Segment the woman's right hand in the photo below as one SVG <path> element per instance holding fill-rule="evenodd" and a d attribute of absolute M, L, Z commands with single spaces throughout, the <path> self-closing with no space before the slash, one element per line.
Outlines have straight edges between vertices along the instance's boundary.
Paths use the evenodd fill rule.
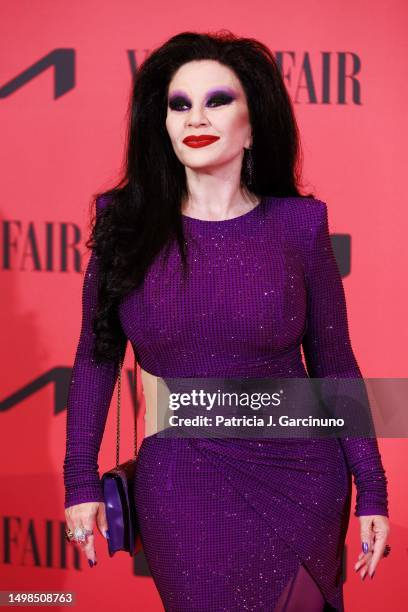
<path fill-rule="evenodd" d="M 108 529 L 104 502 L 86 502 L 74 505 L 65 508 L 65 513 L 67 528 L 74 532 L 75 528 L 80 527 L 94 531 L 95 523 L 102 535 L 106 538 L 106 533 Z M 82 549 L 91 568 L 97 563 L 95 546 L 95 532 L 91 535 L 87 535 L 84 542 L 71 541 Z"/>

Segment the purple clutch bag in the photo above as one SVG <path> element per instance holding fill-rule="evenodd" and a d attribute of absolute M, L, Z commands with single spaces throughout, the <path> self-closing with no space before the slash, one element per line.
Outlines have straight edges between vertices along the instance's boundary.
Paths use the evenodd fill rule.
<path fill-rule="evenodd" d="M 137 516 L 134 497 L 134 483 L 137 460 L 137 419 L 136 410 L 134 421 L 135 426 L 134 447 L 134 457 L 119 465 L 120 406 L 121 362 L 119 366 L 118 390 L 116 466 L 103 474 L 101 479 L 109 533 L 108 548 L 110 558 L 119 550 L 127 552 L 133 557 L 142 547 L 138 529 Z M 135 359 L 135 397 L 137 397 L 137 364 Z"/>
<path fill-rule="evenodd" d="M 136 549 L 136 540 L 138 533 L 137 518 L 134 500 L 134 487 L 133 487 L 136 463 L 137 459 L 135 458 L 122 464 L 103 474 L 102 479 L 103 492 L 105 503 L 109 534 L 108 547 L 110 558 L 116 552 L 121 550 L 129 552 L 130 556 L 134 556 Z"/>

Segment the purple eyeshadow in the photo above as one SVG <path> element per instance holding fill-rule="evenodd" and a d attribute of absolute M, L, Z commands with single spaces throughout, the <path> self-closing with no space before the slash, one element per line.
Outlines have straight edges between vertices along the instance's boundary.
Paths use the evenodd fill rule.
<path fill-rule="evenodd" d="M 237 93 L 232 89 L 228 87 L 216 87 L 207 92 L 206 99 L 207 104 L 208 100 L 216 95 L 225 95 L 229 96 L 233 99 L 237 98 Z M 181 90 L 174 90 L 168 100 L 168 103 L 171 103 L 177 99 L 181 98 L 182 100 L 186 100 L 189 104 L 191 102 L 187 95 Z"/>

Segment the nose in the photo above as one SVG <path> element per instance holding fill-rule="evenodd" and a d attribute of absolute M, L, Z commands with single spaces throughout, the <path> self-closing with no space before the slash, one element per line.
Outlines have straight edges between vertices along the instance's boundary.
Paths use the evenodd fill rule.
<path fill-rule="evenodd" d="M 197 106 L 191 108 L 188 114 L 187 123 L 188 126 L 193 126 L 208 125 L 208 120 L 205 113 L 205 110 L 200 107 L 201 106 Z"/>

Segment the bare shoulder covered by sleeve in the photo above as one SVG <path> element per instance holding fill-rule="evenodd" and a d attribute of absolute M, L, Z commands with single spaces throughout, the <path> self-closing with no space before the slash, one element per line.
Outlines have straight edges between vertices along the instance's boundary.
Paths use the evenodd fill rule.
<path fill-rule="evenodd" d="M 310 224 L 306 229 L 308 237 L 308 245 L 305 260 L 305 274 L 307 294 L 307 326 L 302 345 L 309 377 L 317 378 L 360 379 L 363 386 L 362 375 L 353 350 L 350 337 L 345 293 L 342 280 L 330 239 L 328 207 L 324 202 L 316 200 L 308 207 Z M 388 516 L 387 481 L 376 438 L 346 437 L 339 439 L 343 449 L 357 489 L 356 516 L 376 514 Z"/>
<path fill-rule="evenodd" d="M 63 468 L 65 491 L 65 508 L 72 505 L 90 501 L 103 501 L 103 497 L 98 468 L 98 455 L 106 423 L 108 411 L 119 371 L 119 361 L 95 362 L 93 352 L 95 337 L 93 330 L 93 319 L 96 311 L 98 294 L 98 259 L 93 250 L 83 278 L 82 293 L 82 321 L 68 390 L 66 424 L 66 450 Z M 107 198 L 98 198 L 96 204 L 97 215 L 108 202 Z M 125 355 L 127 339 L 123 339 L 120 354 Z"/>

